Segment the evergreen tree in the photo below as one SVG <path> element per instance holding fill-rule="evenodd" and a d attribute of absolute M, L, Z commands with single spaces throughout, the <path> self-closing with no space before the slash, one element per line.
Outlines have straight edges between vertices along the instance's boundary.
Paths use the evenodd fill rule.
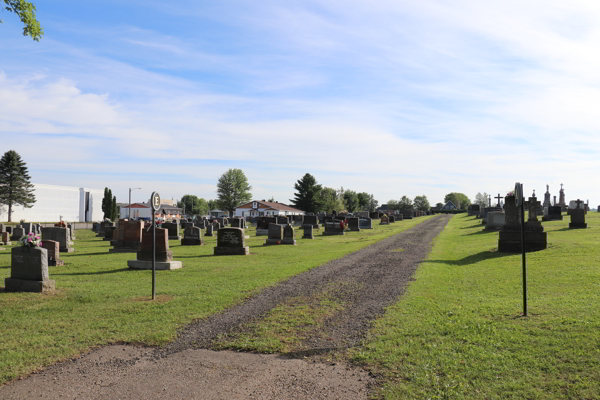
<path fill-rule="evenodd" d="M 295 199 L 290 199 L 290 201 L 294 207 L 303 211 L 307 212 L 315 213 L 321 209 L 322 205 L 322 200 L 320 194 L 322 189 L 321 185 L 318 185 L 316 179 L 311 174 L 307 173 L 293 185 L 297 193 L 294 194 Z"/>
<path fill-rule="evenodd" d="M 25 162 L 22 161 L 20 156 L 14 149 L 6 152 L 0 160 L 0 204 L 8 205 L 8 222 L 12 222 L 12 217 L 13 205 L 21 205 L 27 208 L 31 208 L 36 200 L 35 198 L 33 186 L 30 182 L 30 177 Z"/>
<path fill-rule="evenodd" d="M 106 187 L 105 186 L 103 201 L 102 199 L 102 204 L 101 208 L 103 212 L 103 218 L 105 218 L 112 219 L 113 209 L 113 204 L 112 206 L 113 200 L 112 202 L 113 198 L 111 190 Z"/>
<path fill-rule="evenodd" d="M 119 215 L 118 216 L 119 212 L 118 210 L 116 196 L 113 196 L 112 202 L 111 205 L 111 219 L 112 221 L 116 221 L 118 219 Z"/>
<path fill-rule="evenodd" d="M 241 169 L 230 169 L 220 177 L 217 183 L 218 204 L 221 209 L 230 213 L 232 213 L 236 207 L 250 201 L 252 196 L 250 192 L 252 188 L 248 183 L 246 176 Z"/>
<path fill-rule="evenodd" d="M 350 190 L 346 190 L 343 194 L 343 196 L 344 202 L 346 206 L 346 210 L 351 213 L 358 210 L 359 208 L 359 201 L 358 194 L 354 191 Z"/>

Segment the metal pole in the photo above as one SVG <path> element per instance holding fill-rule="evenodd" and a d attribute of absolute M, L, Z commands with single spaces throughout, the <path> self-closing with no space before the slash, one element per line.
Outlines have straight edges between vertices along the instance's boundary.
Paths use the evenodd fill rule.
<path fill-rule="evenodd" d="M 152 243 L 152 300 L 156 300 L 156 268 L 155 264 L 156 260 L 155 261 L 156 239 L 156 234 L 155 227 L 156 229 L 155 220 L 155 212 L 152 208 L 152 234 L 153 238 Z"/>
<path fill-rule="evenodd" d="M 526 261 L 525 238 L 525 226 L 524 215 L 525 217 L 524 208 L 524 198 L 521 202 L 521 236 L 522 258 L 522 264 L 523 286 L 523 316 L 528 316 L 527 297 L 527 274 Z"/>
<path fill-rule="evenodd" d="M 129 201 L 128 216 L 128 220 L 131 220 L 131 193 L 132 189 L 130 187 L 129 189 Z"/>

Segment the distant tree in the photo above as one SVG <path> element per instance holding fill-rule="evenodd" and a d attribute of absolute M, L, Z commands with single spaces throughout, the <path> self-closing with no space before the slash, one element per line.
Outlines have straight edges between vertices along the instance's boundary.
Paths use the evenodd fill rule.
<path fill-rule="evenodd" d="M 402 196 L 402 197 L 398 203 L 398 209 L 402 210 L 406 210 L 413 209 L 413 203 L 411 199 L 406 196 Z"/>
<path fill-rule="evenodd" d="M 387 205 L 388 209 L 391 210 L 397 210 L 399 209 L 398 205 L 398 201 L 391 199 L 393 200 L 388 200 Z"/>
<path fill-rule="evenodd" d="M 268 202 L 275 202 L 275 200 L 273 196 L 269 199 L 268 198 Z"/>
<path fill-rule="evenodd" d="M 203 215 L 208 215 L 209 211 L 209 205 L 204 198 L 199 198 L 194 195 L 185 194 L 187 195 L 182 196 L 181 200 L 177 202 L 177 207 L 180 208 L 185 209 L 185 213 L 192 216 Z"/>
<path fill-rule="evenodd" d="M 444 205 L 443 203 L 437 203 L 436 206 L 437 209 L 441 209 Z"/>
<path fill-rule="evenodd" d="M 378 206 L 378 201 L 374 199 L 374 196 L 365 192 L 362 192 L 357 194 L 358 198 L 359 206 L 360 211 L 365 210 L 372 212 L 376 210 Z"/>
<path fill-rule="evenodd" d="M 218 209 L 219 205 L 217 200 L 212 200 L 212 199 L 207 201 L 208 210 L 209 212 L 215 209 Z"/>
<path fill-rule="evenodd" d="M 119 209 L 118 211 L 116 196 L 113 196 L 111 204 L 111 220 L 114 221 L 118 220 L 119 216 Z"/>
<path fill-rule="evenodd" d="M 429 202 L 427 198 L 427 196 L 423 195 L 421 196 L 416 196 L 414 199 L 414 203 L 413 205 L 415 209 L 423 211 L 428 211 L 431 207 Z"/>
<path fill-rule="evenodd" d="M 24 24 L 23 33 L 24 36 L 29 36 L 34 40 L 39 42 L 40 38 L 44 33 L 43 29 L 40 25 L 36 18 L 36 8 L 34 4 L 25 0 L 2 0 L 5 5 L 4 9 L 8 11 L 13 12 L 17 15 Z M 0 20 L 0 24 L 4 21 Z"/>
<path fill-rule="evenodd" d="M 220 177 L 217 184 L 217 191 L 219 208 L 230 213 L 231 214 L 237 206 L 250 201 L 252 197 L 250 190 L 252 189 L 245 175 L 241 169 L 230 169 Z"/>
<path fill-rule="evenodd" d="M 294 199 L 290 199 L 291 204 L 296 208 L 306 212 L 314 213 L 321 209 L 322 203 L 321 194 L 322 186 L 318 184 L 315 177 L 308 173 L 306 173 L 303 177 L 294 184 L 294 189 L 297 191 L 294 194 Z"/>
<path fill-rule="evenodd" d="M 6 151 L 0 160 L 0 204 L 8 205 L 8 222 L 12 222 L 12 218 L 13 206 L 17 205 L 21 205 L 26 208 L 31 208 L 36 201 L 34 192 L 33 186 L 30 182 L 30 177 L 25 163 L 17 152 L 13 150 Z"/>
<path fill-rule="evenodd" d="M 457 208 L 462 209 L 466 209 L 469 204 L 470 206 L 471 202 L 468 197 L 464 194 L 462 193 L 452 192 L 447 194 L 444 198 L 444 202 L 446 203 L 450 200 Z"/>
<path fill-rule="evenodd" d="M 106 187 L 105 188 L 101 208 L 103 212 L 103 218 L 112 219 L 113 210 L 112 209 L 112 200 L 113 198 L 111 190 Z"/>
<path fill-rule="evenodd" d="M 482 207 L 488 207 L 489 203 L 489 196 L 485 191 L 483 194 L 479 192 L 478 192 L 475 197 L 475 200 L 474 204 L 477 204 L 481 206 Z"/>
<path fill-rule="evenodd" d="M 330 213 L 335 209 L 338 213 L 344 209 L 344 205 L 342 200 L 339 195 L 339 192 L 335 189 L 326 187 L 322 187 L 320 194 L 320 200 L 321 206 L 320 210 L 325 212 Z"/>
<path fill-rule="evenodd" d="M 356 192 L 351 190 L 346 190 L 343 194 L 343 198 L 347 212 L 353 212 L 358 210 L 359 208 L 359 200 L 358 196 Z"/>

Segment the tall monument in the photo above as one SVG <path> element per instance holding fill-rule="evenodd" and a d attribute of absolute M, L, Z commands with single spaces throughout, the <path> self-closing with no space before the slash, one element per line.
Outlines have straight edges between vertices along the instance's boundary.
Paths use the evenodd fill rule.
<path fill-rule="evenodd" d="M 563 187 L 563 185 L 561 182 L 561 188 L 559 192 L 559 201 L 558 206 L 560 206 L 564 212 L 567 208 L 567 206 L 565 200 L 565 195 Z"/>
<path fill-rule="evenodd" d="M 544 196 L 544 200 L 543 207 L 549 207 L 552 205 L 551 202 L 551 195 L 549 191 L 549 185 L 546 185 L 547 190 Z"/>

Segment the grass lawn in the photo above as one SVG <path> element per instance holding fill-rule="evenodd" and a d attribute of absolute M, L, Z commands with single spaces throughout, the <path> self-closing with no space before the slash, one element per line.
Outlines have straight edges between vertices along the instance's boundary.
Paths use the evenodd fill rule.
<path fill-rule="evenodd" d="M 183 269 L 157 272 L 157 301 L 151 301 L 151 271 L 129 270 L 126 260 L 135 258 L 135 253 L 108 254 L 109 242 L 96 237 L 90 230 L 76 230 L 75 253 L 61 254 L 66 266 L 50 267 L 50 278 L 56 280 L 57 291 L 51 294 L 15 293 L 0 291 L 0 324 L 2 328 L 0 339 L 0 384 L 66 358 L 75 356 L 94 347 L 119 342 L 161 345 L 175 338 L 177 329 L 194 320 L 208 316 L 235 304 L 252 294 L 268 286 L 374 243 L 424 221 L 431 217 L 421 217 L 384 226 L 373 223 L 374 229 L 348 233 L 343 236 L 320 236 L 322 231 L 315 231 L 315 240 L 301 239 L 302 231 L 297 229 L 297 246 L 263 246 L 266 236 L 256 237 L 254 228 L 249 229 L 250 239 L 246 241 L 250 248 L 250 256 L 212 256 L 216 237 L 207 237 L 205 246 L 182 246 L 172 240 L 170 244 L 175 260 L 183 261 Z M 10 248 L 0 253 L 0 286 L 10 275 Z"/>
<path fill-rule="evenodd" d="M 568 230 L 569 217 L 565 215 L 563 221 L 543 222 L 550 246 L 547 250 L 527 254 L 529 318 L 522 317 L 521 256 L 496 252 L 498 233 L 483 233 L 480 221 L 465 214 L 455 215 L 436 241 L 428 260 L 420 266 L 404 297 L 378 320 L 365 347 L 354 352 L 354 359 L 380 375 L 385 384 L 377 395 L 387 399 L 600 399 L 600 213 L 590 211 L 586 217 L 589 229 L 583 230 Z"/>

